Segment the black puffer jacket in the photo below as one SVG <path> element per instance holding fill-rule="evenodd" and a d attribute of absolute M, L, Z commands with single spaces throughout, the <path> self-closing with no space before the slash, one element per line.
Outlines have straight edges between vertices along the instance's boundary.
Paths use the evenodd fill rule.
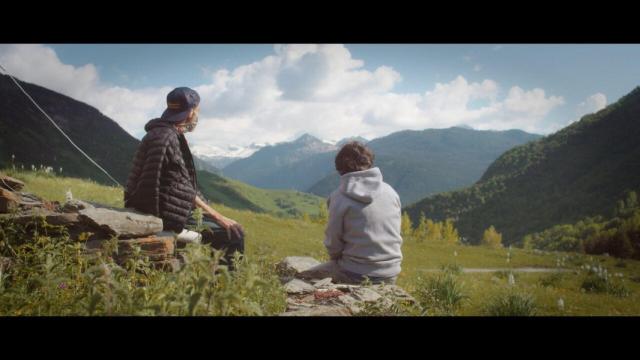
<path fill-rule="evenodd" d="M 198 190 L 195 165 L 185 137 L 176 130 L 173 124 L 164 122 L 160 119 L 153 119 L 146 124 L 145 128 L 147 132 L 138 148 L 128 180 L 124 196 L 125 206 L 163 219 L 164 229 L 181 233 L 195 205 L 195 195 L 202 196 Z"/>

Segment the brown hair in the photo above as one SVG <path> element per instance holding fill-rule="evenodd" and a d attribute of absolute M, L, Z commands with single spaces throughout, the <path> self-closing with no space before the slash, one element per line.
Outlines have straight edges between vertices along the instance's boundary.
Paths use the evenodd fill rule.
<path fill-rule="evenodd" d="M 352 141 L 344 145 L 337 154 L 335 160 L 335 166 L 340 175 L 343 175 L 351 172 L 367 170 L 373 166 L 374 156 L 373 152 L 371 150 L 361 143 L 356 141 Z"/>

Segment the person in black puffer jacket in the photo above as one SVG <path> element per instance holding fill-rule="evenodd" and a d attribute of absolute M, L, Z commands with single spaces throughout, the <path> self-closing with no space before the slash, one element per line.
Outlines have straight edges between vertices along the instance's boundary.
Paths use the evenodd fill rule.
<path fill-rule="evenodd" d="M 145 126 L 146 134 L 136 152 L 124 195 L 125 207 L 132 208 L 141 212 L 160 217 L 163 221 L 164 230 L 182 233 L 187 224 L 193 224 L 192 211 L 197 206 L 203 209 L 207 228 L 201 233 L 203 242 L 209 244 L 216 249 L 225 250 L 225 260 L 233 267 L 231 261 L 234 252 L 244 253 L 244 232 L 241 225 L 217 212 L 207 204 L 198 188 L 195 165 L 184 133 L 193 131 L 197 125 L 200 97 L 194 90 L 184 87 L 173 89 L 167 96 L 167 108 L 160 118 L 150 120 Z"/>

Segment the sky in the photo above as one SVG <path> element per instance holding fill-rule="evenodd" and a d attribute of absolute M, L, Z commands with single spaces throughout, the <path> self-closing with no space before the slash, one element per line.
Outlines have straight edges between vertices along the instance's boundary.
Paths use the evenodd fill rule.
<path fill-rule="evenodd" d="M 17 78 L 49 88 L 96 107 L 136 138 L 142 139 L 147 121 L 160 115 L 166 106 L 166 94 L 175 87 L 189 86 L 201 94 L 201 109 L 198 128 L 187 136 L 195 153 L 214 155 L 232 154 L 252 144 L 268 144 L 293 140 L 306 132 L 329 142 L 356 135 L 371 139 L 406 129 L 420 130 L 464 125 L 483 130 L 517 129 L 546 135 L 563 128 L 586 114 L 598 111 L 640 85 L 640 45 L 630 44 L 288 44 L 0 44 L 0 63 Z"/>

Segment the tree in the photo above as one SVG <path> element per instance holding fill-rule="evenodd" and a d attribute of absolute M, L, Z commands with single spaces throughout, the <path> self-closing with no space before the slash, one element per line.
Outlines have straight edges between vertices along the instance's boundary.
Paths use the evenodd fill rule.
<path fill-rule="evenodd" d="M 441 223 L 437 222 L 433 222 L 432 220 L 428 219 L 426 221 L 426 237 L 425 237 L 427 241 L 437 241 L 441 240 L 442 236 L 442 227 Z"/>
<path fill-rule="evenodd" d="M 442 238 L 445 242 L 450 243 L 458 243 L 460 238 L 459 234 L 457 230 L 454 226 L 453 220 L 451 219 L 447 219 L 444 223 L 443 227 L 442 228 Z"/>
<path fill-rule="evenodd" d="M 321 202 L 319 205 L 319 211 L 317 217 L 318 221 L 321 223 L 326 223 L 328 220 L 329 215 L 328 212 L 325 202 Z"/>
<path fill-rule="evenodd" d="M 494 248 L 501 248 L 502 246 L 502 235 L 496 231 L 496 230 L 492 224 L 488 229 L 485 230 L 483 236 L 482 241 L 482 245 L 487 246 Z"/>
<path fill-rule="evenodd" d="M 411 237 L 413 234 L 413 225 L 409 216 L 407 212 L 405 210 L 402 215 L 401 222 L 401 234 L 403 238 Z"/>
<path fill-rule="evenodd" d="M 421 212 L 419 222 L 417 227 L 414 232 L 414 236 L 419 242 L 424 241 L 427 235 L 427 232 L 428 228 L 427 223 L 431 220 L 428 220 L 425 216 L 423 212 Z"/>

